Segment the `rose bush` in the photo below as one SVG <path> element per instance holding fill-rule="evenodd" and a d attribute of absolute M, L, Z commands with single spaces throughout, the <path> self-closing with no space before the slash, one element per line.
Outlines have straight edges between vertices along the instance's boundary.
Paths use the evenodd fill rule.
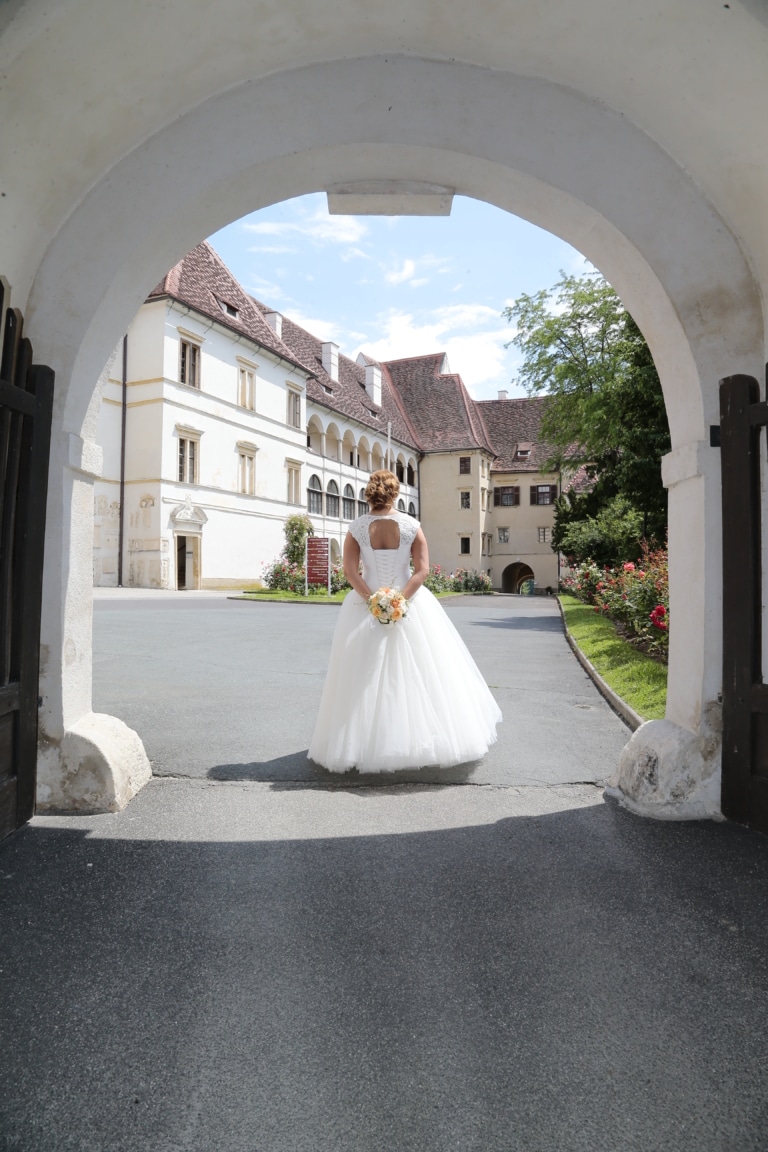
<path fill-rule="evenodd" d="M 278 590 L 304 594 L 305 588 L 305 570 L 303 564 L 292 563 L 286 559 L 282 558 L 264 567 L 263 582 L 268 589 L 274 591 Z M 335 593 L 349 587 L 340 561 L 331 567 L 331 592 Z M 321 594 L 327 591 L 327 584 L 309 584 L 309 594 Z"/>
<path fill-rule="evenodd" d="M 590 560 L 576 567 L 569 576 L 561 581 L 561 588 L 586 603 L 594 605 L 596 611 L 607 616 L 619 625 L 622 632 L 630 638 L 641 642 L 644 648 L 659 655 L 666 655 L 669 643 L 668 553 L 666 549 L 651 550 L 645 542 L 638 563 L 627 562 L 614 568 L 600 568 Z"/>

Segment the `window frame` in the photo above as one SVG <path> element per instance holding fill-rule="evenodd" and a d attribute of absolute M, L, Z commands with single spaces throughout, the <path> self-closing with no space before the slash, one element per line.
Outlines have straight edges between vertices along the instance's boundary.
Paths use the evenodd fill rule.
<path fill-rule="evenodd" d="M 302 429 L 301 408 L 301 392 L 298 390 L 289 386 L 287 389 L 286 406 L 286 424 L 290 427 Z M 292 418 L 295 409 L 296 420 Z"/>
<path fill-rule="evenodd" d="M 326 483 L 325 496 L 325 515 L 329 518 L 340 519 L 340 495 L 335 480 L 331 479 Z M 332 485 L 335 491 L 330 490 Z"/>
<path fill-rule="evenodd" d="M 297 506 L 301 506 L 301 496 L 302 489 L 301 482 L 301 473 L 302 463 L 298 461 L 286 459 L 287 487 L 287 503 Z"/>
<path fill-rule="evenodd" d="M 497 542 L 500 544 L 509 544 L 509 532 L 510 530 L 508 526 L 499 526 L 497 529 L 498 537 Z M 502 538 L 502 533 L 505 535 Z"/>
<path fill-rule="evenodd" d="M 185 386 L 201 390 L 201 361 L 202 345 L 182 334 L 179 339 L 179 383 Z M 195 352 L 191 358 L 192 364 L 192 374 L 194 378 L 191 382 L 184 377 L 189 376 L 189 363 L 190 357 L 184 354 Z"/>
<path fill-rule="evenodd" d="M 471 537 L 466 535 L 459 535 L 459 555 L 471 555 Z M 466 549 L 464 546 L 466 541 Z"/>
<path fill-rule="evenodd" d="M 471 490 L 461 490 L 459 494 L 460 498 L 460 504 L 459 506 L 460 510 L 471 510 Z"/>
<path fill-rule="evenodd" d="M 459 456 L 459 475 L 471 475 L 471 456 Z"/>
<path fill-rule="evenodd" d="M 553 506 L 557 498 L 557 485 L 547 484 L 530 485 L 530 502 L 532 506 Z M 542 500 L 542 496 L 546 493 L 547 498 Z"/>
<path fill-rule="evenodd" d="M 344 487 L 342 495 L 342 519 L 351 521 L 355 519 L 355 510 L 356 502 L 354 494 L 354 489 L 352 485 L 348 483 Z"/>
<path fill-rule="evenodd" d="M 322 516 L 324 507 L 323 498 L 322 482 L 317 474 L 313 473 L 309 478 L 306 491 L 307 493 L 307 510 L 309 515 L 317 515 Z M 317 503 L 319 507 L 312 509 L 313 498 Z M 313 480 L 317 482 L 317 488 L 312 484 Z"/>
<path fill-rule="evenodd" d="M 496 485 L 493 491 L 493 507 L 518 507 L 520 504 L 520 485 Z"/>

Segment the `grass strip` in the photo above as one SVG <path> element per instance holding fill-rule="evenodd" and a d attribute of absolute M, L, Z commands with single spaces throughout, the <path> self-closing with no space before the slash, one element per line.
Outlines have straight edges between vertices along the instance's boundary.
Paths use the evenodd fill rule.
<path fill-rule="evenodd" d="M 568 631 L 582 652 L 609 686 L 632 708 L 646 720 L 664 718 L 667 687 L 667 666 L 655 660 L 618 635 L 612 622 L 594 611 L 593 607 L 585 604 L 570 595 L 560 593 L 560 599 Z"/>
<path fill-rule="evenodd" d="M 230 598 L 256 601 L 277 602 L 294 601 L 292 602 L 335 604 L 341 603 L 352 589 L 347 588 L 330 596 L 326 593 L 321 594 L 317 593 L 307 595 L 288 591 L 263 589 L 259 590 L 245 591 L 241 594 L 233 594 Z M 436 593 L 436 599 L 453 598 L 468 595 L 478 595 L 474 593 L 462 593 L 451 591 Z"/>

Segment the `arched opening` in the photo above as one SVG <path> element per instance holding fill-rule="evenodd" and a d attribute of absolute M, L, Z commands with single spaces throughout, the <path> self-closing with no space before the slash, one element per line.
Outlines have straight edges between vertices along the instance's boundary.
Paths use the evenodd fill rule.
<path fill-rule="evenodd" d="M 381 446 L 378 442 L 374 442 L 371 454 L 371 458 L 372 462 L 371 467 L 371 471 L 374 472 L 382 469 L 383 467 L 384 453 Z"/>
<path fill-rule="evenodd" d="M 322 425 L 317 417 L 313 416 L 310 420 L 307 426 L 307 447 L 313 452 L 320 456 L 323 456 L 324 440 L 324 433 Z"/>
<path fill-rule="evenodd" d="M 515 562 L 504 568 L 502 575 L 502 591 L 506 593 L 520 594 L 522 587 L 532 581 L 535 583 L 535 578 L 534 573 L 531 567 L 523 562 Z"/>
<path fill-rule="evenodd" d="M 338 427 L 335 423 L 331 423 L 326 427 L 325 438 L 325 455 L 328 459 L 336 461 L 343 459 L 343 441 Z"/>
<path fill-rule="evenodd" d="M 100 721 L 91 719 L 90 615 L 68 592 L 90 570 L 92 526 L 74 495 L 97 474 L 93 451 L 94 381 L 146 292 L 201 236 L 257 207 L 312 190 L 360 180 L 427 181 L 488 202 L 550 229 L 580 249 L 616 288 L 649 341 L 664 387 L 673 447 L 664 469 L 669 490 L 673 618 L 667 719 L 683 734 L 703 736 L 720 690 L 719 460 L 709 443 L 708 426 L 718 424 L 717 380 L 737 370 L 759 374 L 764 356 L 760 291 L 742 246 L 687 170 L 627 116 L 557 80 L 424 58 L 368 55 L 284 71 L 213 94 L 204 91 L 197 105 L 177 117 L 158 116 L 156 134 L 140 143 L 127 137 L 114 138 L 114 159 L 92 175 L 57 218 L 66 222 L 28 248 L 46 255 L 19 265 L 22 296 L 30 283 L 29 310 L 38 356 L 56 369 L 60 389 L 52 453 L 43 642 L 54 655 L 43 675 L 41 728 L 52 752 L 40 769 L 41 803 L 65 808 L 76 801 L 78 782 L 64 778 L 62 742 L 87 717 L 95 752 L 114 793 L 113 769 L 130 792 L 124 755 L 99 746 Z M 717 777 L 700 758 L 682 802 L 716 808 Z M 60 657 L 71 640 L 80 656 L 76 676 Z M 85 276 L 81 257 L 95 233 L 106 239 L 93 253 Z M 381 467 L 382 446 L 376 445 L 371 463 Z M 264 117 L 265 107 L 279 109 L 279 116 Z M 201 140 L 209 162 L 199 163 Z"/>
<path fill-rule="evenodd" d="M 354 434 L 348 429 L 343 436 L 342 459 L 344 463 L 354 467 L 358 467 L 358 449 L 356 444 Z"/>

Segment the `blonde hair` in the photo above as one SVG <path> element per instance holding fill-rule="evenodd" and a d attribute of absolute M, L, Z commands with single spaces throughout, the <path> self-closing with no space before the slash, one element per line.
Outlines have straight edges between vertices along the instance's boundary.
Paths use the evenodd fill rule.
<path fill-rule="evenodd" d="M 372 473 L 365 490 L 365 497 L 372 509 L 379 511 L 395 502 L 400 490 L 400 484 L 395 474 L 387 470 L 379 470 Z"/>

